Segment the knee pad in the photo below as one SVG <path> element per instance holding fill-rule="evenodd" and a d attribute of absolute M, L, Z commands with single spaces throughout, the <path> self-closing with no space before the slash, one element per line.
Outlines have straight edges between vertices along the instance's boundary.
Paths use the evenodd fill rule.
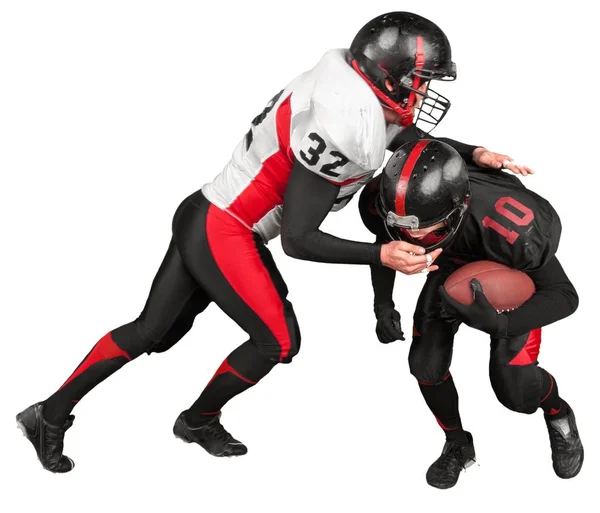
<path fill-rule="evenodd" d="M 431 362 L 427 363 L 420 361 L 415 361 L 409 358 L 410 373 L 415 377 L 420 384 L 431 385 L 438 385 L 445 381 L 449 372 L 448 366 L 439 364 L 437 365 Z"/>
<path fill-rule="evenodd" d="M 290 363 L 294 356 L 296 356 L 299 352 L 301 344 L 301 335 L 299 325 L 295 315 L 292 310 L 292 315 L 290 316 L 286 315 L 286 320 L 288 325 L 290 336 L 290 349 L 288 353 L 287 358 L 282 359 L 282 363 Z"/>
<path fill-rule="evenodd" d="M 116 329 L 111 332 L 113 340 L 118 346 L 129 354 L 131 358 L 135 358 L 145 352 L 150 350 L 155 345 L 161 341 L 139 318 L 137 320 L 122 326 Z"/>
<path fill-rule="evenodd" d="M 146 336 L 153 339 L 157 339 L 157 342 L 153 343 L 146 351 L 148 354 L 155 353 L 161 353 L 170 349 L 183 338 L 183 337 L 191 328 L 193 324 L 193 317 L 188 319 L 183 319 L 177 323 L 161 337 L 154 336 L 148 327 L 141 321 L 139 321 L 139 330 L 147 334 Z"/>
<path fill-rule="evenodd" d="M 490 370 L 490 376 L 492 387 L 499 402 L 509 409 L 516 412 L 527 414 L 532 414 L 539 408 L 541 395 L 541 377 L 538 367 L 534 364 L 523 366 L 506 365 L 501 367 L 495 367 Z"/>
<path fill-rule="evenodd" d="M 282 363 L 291 363 L 292 359 L 297 355 L 300 349 L 301 341 L 301 335 L 299 325 L 293 309 L 292 304 L 286 300 L 284 302 L 284 314 L 289 340 L 289 347 L 286 348 L 285 353 L 282 349 L 284 348 L 284 343 L 273 336 L 267 341 L 263 342 L 255 341 L 257 348 L 265 355 L 272 360 Z"/>
<path fill-rule="evenodd" d="M 452 351 L 451 345 L 441 345 L 429 343 L 430 338 L 419 335 L 413 338 L 409 354 L 409 365 L 410 373 L 421 383 L 434 385 L 442 383 L 446 378 L 450 366 Z"/>
<path fill-rule="evenodd" d="M 292 359 L 297 355 L 300 349 L 300 334 L 297 324 L 295 327 L 295 331 L 290 331 L 289 341 L 290 341 L 289 347 L 285 351 L 283 344 L 276 340 L 274 337 L 267 341 L 253 341 L 258 351 L 272 361 L 280 363 L 291 363 Z"/>

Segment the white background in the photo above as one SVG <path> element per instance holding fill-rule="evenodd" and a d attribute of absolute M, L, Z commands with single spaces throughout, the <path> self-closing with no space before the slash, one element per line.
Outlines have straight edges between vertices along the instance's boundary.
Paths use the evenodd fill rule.
<path fill-rule="evenodd" d="M 398 1 L 340 2 L 210 2 L 104 1 L 3 2 L 0 12 L 0 142 L 2 250 L 2 319 L 1 396 L 2 511 L 224 511 L 228 512 L 381 511 L 524 511 L 532 506 L 551 511 L 598 511 L 598 395 L 597 278 L 592 244 L 597 244 L 598 143 L 592 139 L 597 115 L 597 27 L 588 2 L 423 2 L 420 6 Z M 422 399 L 407 364 L 408 342 L 385 346 L 376 341 L 368 268 L 299 262 L 284 256 L 277 238 L 269 246 L 289 286 L 303 334 L 302 350 L 292 365 L 278 367 L 262 383 L 225 407 L 223 424 L 250 447 L 247 457 L 219 460 L 175 439 L 170 431 L 177 414 L 191 404 L 227 354 L 245 340 L 245 334 L 213 305 L 199 318 L 190 334 L 167 354 L 141 357 L 92 392 L 75 410 L 77 418 L 66 439 L 66 453 L 78 463 L 72 474 L 56 476 L 42 470 L 31 447 L 14 427 L 14 414 L 58 388 L 98 339 L 109 330 L 134 319 L 142 309 L 151 282 L 169 243 L 171 216 L 181 200 L 217 174 L 266 102 L 293 77 L 314 65 L 328 48 L 349 46 L 355 32 L 373 16 L 396 9 L 414 10 L 440 24 L 450 39 L 460 79 L 439 89 L 452 99 L 453 109 L 435 133 L 486 146 L 533 166 L 537 172 L 526 184 L 553 202 L 564 223 L 559 257 L 580 295 L 580 308 L 573 316 L 544 330 L 540 363 L 556 376 L 561 394 L 574 406 L 586 451 L 586 463 L 578 478 L 566 482 L 554 476 L 542 412 L 528 416 L 507 411 L 496 401 L 487 377 L 488 343 L 485 335 L 463 327 L 458 334 L 452 371 L 460 393 L 463 423 L 474 434 L 479 464 L 463 474 L 454 490 L 440 491 L 427 486 L 424 473 L 441 451 L 444 436 Z M 325 230 L 352 239 L 369 240 L 354 203 L 325 221 Z M 412 311 L 424 277 L 398 277 L 395 298 L 410 334 Z"/>

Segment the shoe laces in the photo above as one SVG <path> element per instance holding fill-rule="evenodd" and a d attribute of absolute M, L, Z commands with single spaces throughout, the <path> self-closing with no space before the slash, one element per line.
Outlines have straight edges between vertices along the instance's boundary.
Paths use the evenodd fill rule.
<path fill-rule="evenodd" d="M 46 451 L 49 455 L 57 454 L 62 454 L 64 445 L 64 436 L 66 431 L 72 426 L 73 418 L 71 417 L 65 421 L 65 423 L 61 426 L 55 426 L 45 423 L 44 424 L 46 445 L 45 443 Z"/>
<path fill-rule="evenodd" d="M 223 427 L 218 418 L 217 417 L 214 421 L 210 422 L 206 425 L 206 431 L 214 438 L 221 441 L 228 442 L 233 440 L 232 435 Z"/>
<path fill-rule="evenodd" d="M 559 428 L 551 424 L 550 425 L 550 436 L 552 444 L 555 449 L 562 450 L 568 450 L 574 445 L 575 439 L 574 433 L 572 428 L 570 426 L 570 432 L 565 436 Z"/>
<path fill-rule="evenodd" d="M 465 456 L 463 450 L 463 443 L 456 441 L 450 443 L 450 446 L 448 450 L 442 454 L 436 466 L 442 470 L 446 471 L 451 464 L 455 461 L 459 463 L 462 469 L 466 469 L 465 465 L 467 461 L 471 459 Z"/>

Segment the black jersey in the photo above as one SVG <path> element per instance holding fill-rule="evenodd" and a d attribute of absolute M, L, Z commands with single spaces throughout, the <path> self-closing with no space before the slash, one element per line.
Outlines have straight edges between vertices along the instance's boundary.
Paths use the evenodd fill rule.
<path fill-rule="evenodd" d="M 492 260 L 526 272 L 532 279 L 537 290 L 532 298 L 515 311 L 504 313 L 508 318 L 506 336 L 516 336 L 559 320 L 574 312 L 578 303 L 577 293 L 555 256 L 559 243 L 561 232 L 560 218 L 548 201 L 525 187 L 516 176 L 499 171 L 469 167 L 469 178 L 471 189 L 470 205 L 457 236 L 436 261 L 442 267 L 445 262 L 453 267 L 476 260 Z M 376 235 L 379 243 L 389 242 L 389 238 L 383 221 L 374 207 L 382 175 L 378 175 L 365 186 L 359 200 L 359 209 L 365 226 Z M 377 312 L 378 305 L 394 306 L 392 296 L 396 272 L 389 268 L 371 265 L 371 275 L 375 297 L 374 304 Z"/>
<path fill-rule="evenodd" d="M 480 169 L 475 167 L 469 167 L 469 176 L 471 195 L 469 206 L 459 232 L 450 246 L 444 249 L 444 257 L 466 262 L 481 260 L 492 260 L 523 271 L 532 271 L 545 265 L 556 254 L 561 234 L 561 222 L 557 213 L 548 201 L 525 187 L 517 177 L 501 171 Z M 378 191 L 381 174 L 369 182 L 361 194 L 360 205 L 361 216 L 366 226 L 382 241 L 388 239 L 383 220 L 378 216 L 373 204 Z"/>

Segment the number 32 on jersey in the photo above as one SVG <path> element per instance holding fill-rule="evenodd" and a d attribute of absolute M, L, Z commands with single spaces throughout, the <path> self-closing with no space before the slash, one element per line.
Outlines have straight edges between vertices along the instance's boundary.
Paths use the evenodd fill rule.
<path fill-rule="evenodd" d="M 327 144 L 321 136 L 315 132 L 311 132 L 304 140 L 299 154 L 306 167 L 321 174 L 334 178 L 340 177 L 341 172 L 341 168 L 349 162 L 348 158 L 338 151 L 332 148 L 328 148 Z"/>

